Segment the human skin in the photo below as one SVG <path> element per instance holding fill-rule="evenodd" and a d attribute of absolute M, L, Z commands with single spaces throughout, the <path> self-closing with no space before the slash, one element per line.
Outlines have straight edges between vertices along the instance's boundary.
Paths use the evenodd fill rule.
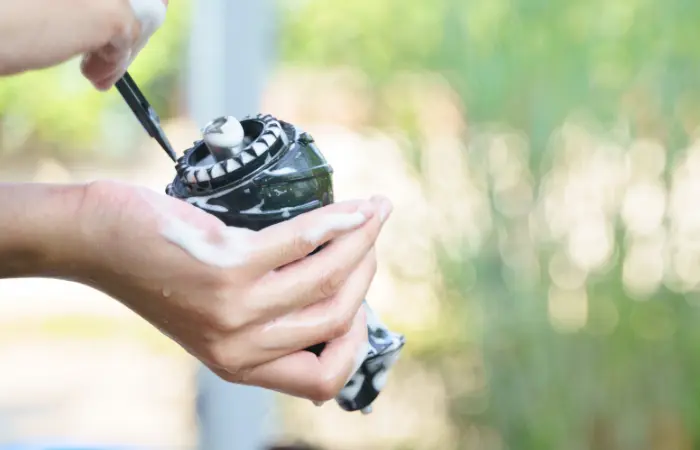
<path fill-rule="evenodd" d="M 262 387 L 318 402 L 331 400 L 345 384 L 366 348 L 367 332 L 362 302 L 376 271 L 374 244 L 392 207 L 388 199 L 376 198 L 334 204 L 257 232 L 237 232 L 233 242 L 231 230 L 214 217 L 186 203 L 140 187 L 112 181 L 99 181 L 82 185 L 0 184 L 0 278 L 47 277 L 73 281 L 94 287 L 121 302 L 179 344 L 225 380 Z M 55 65 L 83 54 L 82 74 L 99 90 L 110 89 L 163 20 L 167 2 L 153 0 L 1 0 L 0 11 L 0 75 L 11 75 Z M 224 266 L 197 257 L 196 248 L 205 248 L 209 256 L 240 252 L 238 263 Z M 181 244 L 165 231 L 170 223 L 180 223 Z M 329 343 L 319 357 L 303 349 L 322 341 Z M 354 222 L 360 213 L 363 219 L 351 227 L 331 227 L 328 223 L 355 223 L 336 219 L 350 216 Z M 324 249 L 306 257 L 324 243 Z"/>
<path fill-rule="evenodd" d="M 99 90 L 109 89 L 124 73 L 128 66 L 165 19 L 166 0 L 2 0 L 0 7 L 0 75 L 10 75 L 54 66 L 77 56 L 83 55 L 82 73 Z"/>
<path fill-rule="evenodd" d="M 337 203 L 260 231 L 245 233 L 237 243 L 248 249 L 244 262 L 226 267 L 206 264 L 166 238 L 162 228 L 173 218 L 205 233 L 209 244 L 220 243 L 227 228 L 216 218 L 184 202 L 141 187 L 113 181 L 100 181 L 85 185 L 0 184 L 0 278 L 47 277 L 74 281 L 93 287 L 114 297 L 152 324 L 227 381 L 257 386 L 318 402 L 333 399 L 356 368 L 357 353 L 366 349 L 367 331 L 362 303 L 376 271 L 374 244 L 392 207 L 385 198 Z M 346 230 L 329 227 L 310 240 L 308 230 L 325 222 L 328 217 L 359 212 L 367 218 L 364 223 Z M 320 342 L 330 342 L 319 357 L 303 349 Z M 306 256 L 323 243 L 328 245 L 312 256 Z"/>

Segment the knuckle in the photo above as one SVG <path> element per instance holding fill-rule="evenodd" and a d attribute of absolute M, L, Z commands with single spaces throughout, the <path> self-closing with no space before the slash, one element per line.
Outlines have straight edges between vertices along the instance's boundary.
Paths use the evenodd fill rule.
<path fill-rule="evenodd" d="M 232 290 L 229 280 L 212 290 L 214 292 L 209 298 L 208 304 L 205 308 L 206 319 L 209 325 L 214 331 L 224 335 L 229 335 L 238 332 L 249 324 L 256 318 L 257 309 L 247 307 L 247 303 L 256 303 L 254 302 L 249 302 L 250 292 L 243 290 Z"/>
<path fill-rule="evenodd" d="M 215 330 L 225 334 L 230 334 L 235 332 L 240 329 L 243 325 L 245 321 L 239 316 L 228 313 L 223 313 L 225 314 L 220 314 L 213 317 L 213 322 Z"/>
<path fill-rule="evenodd" d="M 305 238 L 301 233 L 296 233 L 292 241 L 292 244 L 290 250 L 291 256 L 305 256 L 312 253 L 315 249 L 316 244 L 310 241 L 310 240 Z"/>
<path fill-rule="evenodd" d="M 223 369 L 213 367 L 215 368 L 210 368 L 216 375 L 224 381 L 235 384 L 250 384 L 250 375 L 252 371 L 249 369 L 242 368 L 238 369 Z"/>
<path fill-rule="evenodd" d="M 130 36 L 134 23 L 134 17 L 131 8 L 124 8 L 123 5 L 114 5 L 112 13 L 108 19 L 110 21 L 108 24 L 107 30 L 111 31 L 112 38 L 116 37 L 120 38 L 123 37 Z"/>
<path fill-rule="evenodd" d="M 353 321 L 349 314 L 336 314 L 330 322 L 329 326 L 327 339 L 330 340 L 337 339 L 348 334 L 352 327 Z"/>
<path fill-rule="evenodd" d="M 343 387 L 335 379 L 328 379 L 324 378 L 315 384 L 313 391 L 311 393 L 311 400 L 317 402 L 324 402 L 329 401 L 335 398 Z"/>
<path fill-rule="evenodd" d="M 226 362 L 228 359 L 228 353 L 224 347 L 218 342 L 211 343 L 206 346 L 201 353 L 200 358 L 207 364 L 217 369 L 220 369 L 224 367 Z"/>
<path fill-rule="evenodd" d="M 338 293 L 345 282 L 344 274 L 339 269 L 328 269 L 319 277 L 318 286 L 319 292 L 323 298 L 331 297 Z"/>
<path fill-rule="evenodd" d="M 280 245 L 277 250 L 278 252 L 278 259 L 285 261 L 292 261 L 300 259 L 312 253 L 315 249 L 315 245 L 306 239 L 304 237 L 301 233 L 295 233 L 294 235 L 286 245 Z"/>
<path fill-rule="evenodd" d="M 236 379 L 243 370 L 245 366 L 240 355 L 235 346 L 230 345 L 225 341 L 219 341 L 208 346 L 204 353 L 203 358 L 210 365 L 216 368 L 221 372 L 225 373 L 227 378 L 232 379 Z"/>
<path fill-rule="evenodd" d="M 214 330 L 226 335 L 234 333 L 238 331 L 242 328 L 249 322 L 248 318 L 249 314 L 242 310 L 237 311 L 232 307 L 228 301 L 223 301 L 216 307 L 212 308 L 209 312 L 209 320 L 211 325 Z"/>

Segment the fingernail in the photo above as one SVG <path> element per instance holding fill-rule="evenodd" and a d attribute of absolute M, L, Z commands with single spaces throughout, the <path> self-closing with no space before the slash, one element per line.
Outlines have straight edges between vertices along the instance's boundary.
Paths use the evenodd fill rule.
<path fill-rule="evenodd" d="M 371 201 L 366 201 L 361 204 L 358 208 L 358 212 L 359 212 L 369 219 L 370 218 L 375 214 L 376 209 L 374 205 L 373 205 Z"/>
<path fill-rule="evenodd" d="M 381 222 L 384 223 L 387 219 L 393 210 L 393 204 L 387 199 L 381 197 L 379 205 L 379 217 Z"/>
<path fill-rule="evenodd" d="M 393 210 L 393 205 L 390 200 L 385 197 L 376 195 L 378 196 L 373 196 L 370 200 L 377 210 L 381 222 L 384 223 Z"/>

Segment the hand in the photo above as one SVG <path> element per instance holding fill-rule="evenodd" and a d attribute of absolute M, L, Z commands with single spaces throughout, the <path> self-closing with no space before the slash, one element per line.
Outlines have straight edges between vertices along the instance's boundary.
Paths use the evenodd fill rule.
<path fill-rule="evenodd" d="M 98 90 L 106 90 L 112 87 L 124 74 L 135 58 L 152 36 L 164 22 L 168 0 L 129 0 L 132 12 L 128 21 L 107 44 L 85 55 L 82 62 L 82 73 Z"/>
<path fill-rule="evenodd" d="M 357 368 L 366 353 L 367 331 L 362 303 L 376 270 L 374 246 L 384 221 L 392 209 L 389 201 L 381 198 L 334 204 L 257 232 L 226 227 L 216 218 L 186 203 L 149 190 L 113 182 L 98 182 L 88 187 L 79 214 L 88 253 L 94 255 L 86 263 L 81 281 L 117 298 L 178 343 L 224 379 L 232 382 L 257 386 L 319 402 L 333 399 Z M 302 349 L 322 342 L 329 342 L 319 357 Z M 326 247 L 311 256 L 313 250 L 326 243 Z"/>

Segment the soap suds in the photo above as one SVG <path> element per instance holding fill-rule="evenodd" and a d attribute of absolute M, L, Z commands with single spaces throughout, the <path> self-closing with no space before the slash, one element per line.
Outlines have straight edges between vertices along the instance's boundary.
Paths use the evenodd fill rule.
<path fill-rule="evenodd" d="M 246 264 L 253 251 L 250 244 L 250 237 L 255 232 L 243 228 L 227 227 L 221 226 L 220 231 L 219 242 L 215 243 L 208 239 L 207 232 L 183 221 L 172 217 L 162 219 L 161 234 L 169 241 L 184 250 L 197 260 L 208 265 L 223 268 L 228 268 Z"/>
<path fill-rule="evenodd" d="M 263 199 L 260 203 L 249 209 L 240 211 L 240 213 L 245 214 L 258 214 L 262 212 L 262 209 L 261 209 L 264 204 L 264 200 Z"/>
<path fill-rule="evenodd" d="M 227 195 L 231 192 L 238 188 L 235 185 L 234 187 L 213 193 L 209 195 L 205 195 L 193 197 L 189 197 L 185 199 L 188 203 L 192 204 L 202 209 L 217 212 L 228 212 L 227 208 L 220 205 L 212 205 L 208 203 L 209 200 Z"/>
<path fill-rule="evenodd" d="M 338 232 L 349 231 L 361 225 L 367 221 L 368 217 L 359 212 L 353 213 L 340 213 L 324 215 L 318 225 L 305 231 L 303 238 L 309 242 L 314 243 L 319 243 L 324 237 L 333 232 Z"/>
<path fill-rule="evenodd" d="M 222 206 L 218 205 L 213 205 L 208 203 L 208 198 L 196 197 L 191 197 L 186 199 L 187 202 L 201 209 L 210 211 L 219 212 L 228 212 L 228 209 Z"/>
<path fill-rule="evenodd" d="M 290 213 L 289 208 L 283 208 L 282 211 L 282 217 L 285 218 L 289 218 L 291 214 Z"/>
<path fill-rule="evenodd" d="M 293 168 L 289 167 L 284 167 L 279 169 L 273 170 L 266 170 L 265 173 L 275 176 L 279 176 L 298 172 Z"/>

